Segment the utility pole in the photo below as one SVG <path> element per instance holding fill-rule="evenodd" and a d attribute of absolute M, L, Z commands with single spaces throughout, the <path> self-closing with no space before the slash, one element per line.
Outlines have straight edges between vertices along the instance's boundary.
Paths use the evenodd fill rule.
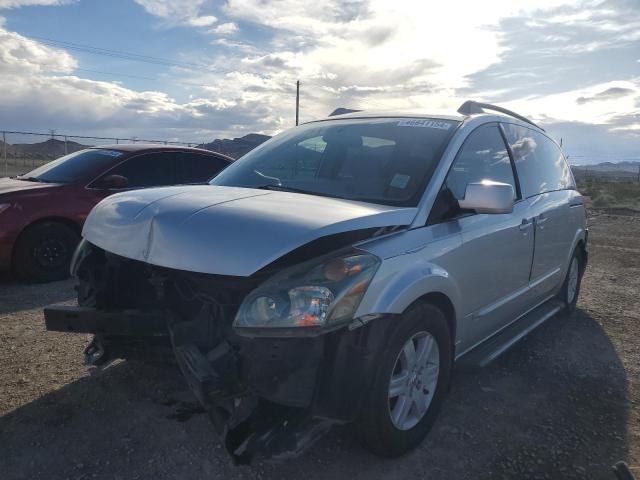
<path fill-rule="evenodd" d="M 7 154 L 7 153 L 6 132 L 2 131 L 3 141 L 3 148 L 4 164 L 5 176 L 8 176 Z M 14 161 L 14 165 L 16 163 L 15 159 Z"/>
<path fill-rule="evenodd" d="M 298 126 L 299 124 L 299 103 L 300 87 L 300 83 L 299 79 L 296 83 L 296 99 L 295 120 L 295 125 Z"/>

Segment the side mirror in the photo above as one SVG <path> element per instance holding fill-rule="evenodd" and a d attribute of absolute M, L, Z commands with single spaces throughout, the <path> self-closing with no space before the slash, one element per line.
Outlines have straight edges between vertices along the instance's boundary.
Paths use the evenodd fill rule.
<path fill-rule="evenodd" d="M 103 178 L 98 184 L 99 187 L 103 189 L 123 189 L 128 187 L 128 178 L 121 175 L 117 175 L 109 175 Z"/>
<path fill-rule="evenodd" d="M 487 180 L 481 182 L 467 184 L 464 199 L 458 201 L 460 208 L 470 210 L 474 210 L 478 213 L 498 214 L 509 213 L 513 212 L 514 198 L 514 190 L 512 185 L 499 182 L 495 182 Z"/>

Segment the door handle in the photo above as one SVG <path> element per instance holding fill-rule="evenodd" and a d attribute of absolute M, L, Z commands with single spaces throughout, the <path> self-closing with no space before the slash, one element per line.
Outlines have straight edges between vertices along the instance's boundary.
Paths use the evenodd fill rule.
<path fill-rule="evenodd" d="M 522 221 L 519 227 L 519 230 L 522 232 L 527 232 L 529 228 L 530 227 L 531 227 L 533 223 L 531 219 L 522 219 Z"/>
<path fill-rule="evenodd" d="M 537 221 L 537 224 L 541 224 L 545 223 L 548 219 L 548 217 L 542 213 L 537 217 L 536 223 Z"/>

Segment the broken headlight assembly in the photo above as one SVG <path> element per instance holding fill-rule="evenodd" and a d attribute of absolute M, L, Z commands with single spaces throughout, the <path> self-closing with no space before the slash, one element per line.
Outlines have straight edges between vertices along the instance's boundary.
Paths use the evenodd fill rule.
<path fill-rule="evenodd" d="M 319 258 L 285 269 L 269 279 L 245 298 L 239 309 L 234 322 L 234 328 L 238 334 L 252 336 L 282 336 L 313 335 L 340 327 L 351 320 L 364 294 L 380 263 L 376 256 L 358 251 L 351 252 Z"/>

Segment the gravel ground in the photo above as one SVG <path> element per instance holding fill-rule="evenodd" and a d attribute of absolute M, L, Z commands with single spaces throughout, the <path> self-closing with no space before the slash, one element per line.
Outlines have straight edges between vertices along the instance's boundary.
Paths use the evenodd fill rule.
<path fill-rule="evenodd" d="M 431 479 L 536 478 L 566 478 L 615 479 L 609 467 L 618 460 L 625 460 L 633 467 L 640 467 L 640 376 L 640 216 L 599 214 L 592 217 L 590 259 L 577 312 L 570 316 L 556 316 L 487 368 L 478 373 L 457 373 L 444 409 L 427 440 L 415 451 L 395 461 L 376 458 L 361 448 L 349 427 L 336 428 L 309 452 L 295 460 L 277 465 L 230 466 L 204 414 L 199 414 L 175 367 L 121 361 L 104 370 L 90 369 L 82 365 L 81 353 L 89 337 L 44 332 L 41 307 L 51 302 L 73 302 L 73 282 L 28 286 L 0 279 L 0 477 L 4 479 L 92 479 L 307 478 L 365 479 L 418 477 Z"/>

